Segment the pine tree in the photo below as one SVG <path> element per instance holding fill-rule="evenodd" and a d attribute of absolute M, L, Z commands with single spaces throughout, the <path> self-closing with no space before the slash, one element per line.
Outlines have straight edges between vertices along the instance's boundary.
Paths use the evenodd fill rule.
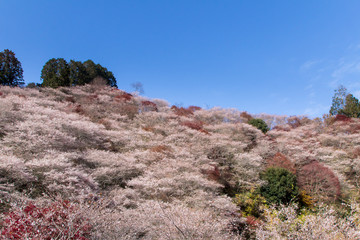
<path fill-rule="evenodd" d="M 23 74 L 23 70 L 20 61 L 15 57 L 15 53 L 8 49 L 6 49 L 2 52 L 0 52 L 0 81 L 1 85 L 12 86 L 20 86 L 24 85 Z"/>
<path fill-rule="evenodd" d="M 338 112 L 341 114 L 343 114 L 349 117 L 355 118 L 359 118 L 360 116 L 360 107 L 359 100 L 352 95 L 353 94 L 348 94 L 346 97 L 345 103 L 345 107 Z"/>

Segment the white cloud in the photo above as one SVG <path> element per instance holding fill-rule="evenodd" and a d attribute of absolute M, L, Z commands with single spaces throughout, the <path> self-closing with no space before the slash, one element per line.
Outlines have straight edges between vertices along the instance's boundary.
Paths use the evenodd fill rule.
<path fill-rule="evenodd" d="M 306 115 L 310 117 L 320 117 L 324 114 L 329 112 L 330 106 L 326 106 L 319 104 L 318 105 L 311 107 L 306 108 L 304 111 L 304 115 Z"/>
<path fill-rule="evenodd" d="M 302 71 L 306 71 L 309 70 L 316 65 L 322 62 L 322 60 L 311 60 L 307 61 L 300 66 L 300 70 Z"/>

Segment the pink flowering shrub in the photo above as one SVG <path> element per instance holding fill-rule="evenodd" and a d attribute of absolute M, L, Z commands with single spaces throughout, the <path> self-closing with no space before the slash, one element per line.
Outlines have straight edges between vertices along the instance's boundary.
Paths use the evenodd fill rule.
<path fill-rule="evenodd" d="M 45 206 L 40 206 L 30 203 L 23 207 L 13 209 L 9 213 L 4 214 L 2 222 L 1 234 L 4 238 L 13 240 L 28 239 L 41 239 L 45 240 L 58 239 L 85 240 L 89 239 L 92 227 L 78 212 L 76 205 L 67 201 L 57 201 Z"/>

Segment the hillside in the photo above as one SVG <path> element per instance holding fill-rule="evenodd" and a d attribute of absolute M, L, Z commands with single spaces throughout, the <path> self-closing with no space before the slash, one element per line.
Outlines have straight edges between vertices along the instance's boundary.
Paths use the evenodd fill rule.
<path fill-rule="evenodd" d="M 337 117 L 323 120 L 292 117 L 260 116 L 273 128 L 265 134 L 247 123 L 251 116 L 232 109 L 215 108 L 206 110 L 195 107 L 184 108 L 171 106 L 164 100 L 152 99 L 130 94 L 115 88 L 93 85 L 69 88 L 0 88 L 0 185 L 2 232 L 3 239 L 30 239 L 34 236 L 51 239 L 295 239 L 360 239 L 360 215 L 358 202 L 360 167 L 360 120 Z M 261 176 L 266 169 L 276 166 L 286 169 L 296 176 L 302 204 L 300 211 L 295 203 L 277 208 L 257 202 L 254 191 L 266 183 Z M 255 216 L 243 207 L 257 208 L 261 215 Z M 37 231 L 45 235 L 31 235 Z"/>

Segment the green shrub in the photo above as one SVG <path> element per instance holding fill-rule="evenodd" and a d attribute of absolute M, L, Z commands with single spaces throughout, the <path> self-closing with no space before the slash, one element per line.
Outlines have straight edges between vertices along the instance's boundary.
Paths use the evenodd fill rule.
<path fill-rule="evenodd" d="M 251 189 L 250 191 L 238 194 L 235 195 L 234 202 L 237 206 L 239 206 L 243 216 L 247 217 L 248 216 L 253 216 L 257 218 L 260 217 L 263 212 L 264 207 L 266 203 L 266 201 L 264 197 L 260 195 L 258 191 L 254 189 Z"/>
<path fill-rule="evenodd" d="M 297 185 L 296 177 L 293 173 L 286 169 L 274 167 L 269 167 L 260 177 L 261 179 L 266 181 L 266 183 L 260 187 L 260 191 L 261 195 L 265 197 L 265 198 L 268 203 L 281 204 L 287 204 L 291 202 L 298 202 L 299 192 Z"/>
<path fill-rule="evenodd" d="M 248 121 L 248 125 L 249 124 L 257 128 L 263 132 L 264 134 L 268 131 L 270 130 L 268 126 L 267 125 L 264 120 L 260 119 L 251 119 Z"/>

